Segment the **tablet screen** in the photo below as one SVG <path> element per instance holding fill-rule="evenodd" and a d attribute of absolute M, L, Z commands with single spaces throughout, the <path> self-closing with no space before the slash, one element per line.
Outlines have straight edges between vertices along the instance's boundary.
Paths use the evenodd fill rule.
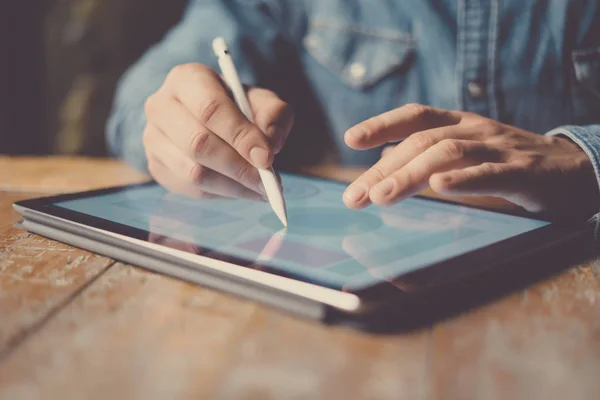
<path fill-rule="evenodd" d="M 156 184 L 126 188 L 116 192 L 54 203 L 57 206 L 148 232 L 148 239 L 159 243 L 165 239 L 193 245 L 185 249 L 208 255 L 223 255 L 245 260 L 249 266 L 267 268 L 271 271 L 331 287 L 349 290 L 364 288 L 477 249 L 547 225 L 547 222 L 460 206 L 417 197 L 386 207 L 371 206 L 360 211 L 348 209 L 342 202 L 342 193 L 347 185 L 324 180 L 284 174 L 282 178 L 288 213 L 289 227 L 285 229 L 267 203 L 246 200 L 220 199 L 196 199 L 170 194 Z"/>

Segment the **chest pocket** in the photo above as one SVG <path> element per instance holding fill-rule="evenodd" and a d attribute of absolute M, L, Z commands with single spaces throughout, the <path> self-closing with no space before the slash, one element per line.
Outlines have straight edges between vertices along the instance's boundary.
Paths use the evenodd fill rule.
<path fill-rule="evenodd" d="M 368 89 L 386 77 L 408 65 L 414 48 L 412 38 L 406 33 L 394 29 L 357 27 L 345 24 L 315 19 L 311 23 L 303 42 L 304 46 L 309 54 L 318 62 L 324 66 L 337 76 L 346 84 L 354 89 L 363 90 Z"/>
<path fill-rule="evenodd" d="M 572 53 L 572 59 L 575 83 L 572 85 L 574 118 L 576 123 L 585 124 L 596 123 L 600 123 L 600 47 L 582 50 L 577 50 Z"/>

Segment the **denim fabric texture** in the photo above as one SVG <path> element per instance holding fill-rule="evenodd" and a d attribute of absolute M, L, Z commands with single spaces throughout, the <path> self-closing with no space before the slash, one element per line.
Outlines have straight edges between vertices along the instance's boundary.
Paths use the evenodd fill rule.
<path fill-rule="evenodd" d="M 353 151 L 343 143 L 343 134 L 348 128 L 368 118 L 408 103 L 422 103 L 442 108 L 470 111 L 540 134 L 564 134 L 581 146 L 591 158 L 600 182 L 600 0 L 194 0 L 189 3 L 185 16 L 164 39 L 149 50 L 122 78 L 106 131 L 111 151 L 143 171 L 147 167 L 141 138 L 145 123 L 144 104 L 146 98 L 158 89 L 171 69 L 178 64 L 196 62 L 218 67 L 210 45 L 214 37 L 223 35 L 228 41 L 244 82 L 274 90 L 294 107 L 297 123 L 287 148 L 290 160 L 303 162 L 327 141 L 341 164 L 366 165 L 377 162 L 381 151 Z"/>

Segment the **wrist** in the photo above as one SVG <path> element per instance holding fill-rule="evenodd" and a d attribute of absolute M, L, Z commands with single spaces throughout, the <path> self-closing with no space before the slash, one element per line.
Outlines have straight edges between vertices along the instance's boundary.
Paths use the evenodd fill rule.
<path fill-rule="evenodd" d="M 572 185 L 574 203 L 569 206 L 575 214 L 580 215 L 586 218 L 590 218 L 600 211 L 600 188 L 593 161 L 585 150 L 577 143 L 569 137 L 565 135 L 555 135 L 556 139 L 562 141 L 563 145 L 568 149 L 567 153 L 572 160 L 573 170 L 571 176 L 573 187 Z"/>

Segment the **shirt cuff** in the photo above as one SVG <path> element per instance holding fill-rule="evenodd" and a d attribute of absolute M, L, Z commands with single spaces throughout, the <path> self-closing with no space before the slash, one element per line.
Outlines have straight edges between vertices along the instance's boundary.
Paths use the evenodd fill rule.
<path fill-rule="evenodd" d="M 567 137 L 577 144 L 587 154 L 591 161 L 594 169 L 598 184 L 599 189 L 600 191 L 600 125 L 592 125 L 590 126 L 561 126 L 546 133 L 547 136 L 553 136 L 562 135 Z M 600 208 L 599 212 L 590 218 L 589 222 L 594 225 L 594 231 L 597 237 L 600 233 Z"/>

